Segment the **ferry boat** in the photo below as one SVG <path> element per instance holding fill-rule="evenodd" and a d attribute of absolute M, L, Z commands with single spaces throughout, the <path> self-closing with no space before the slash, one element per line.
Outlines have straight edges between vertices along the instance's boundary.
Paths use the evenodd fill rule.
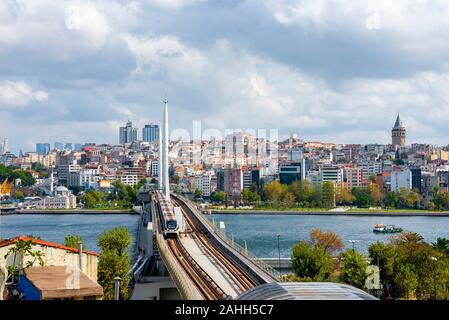
<path fill-rule="evenodd" d="M 373 232 L 376 233 L 384 233 L 382 234 L 389 233 L 399 233 L 403 231 L 403 229 L 395 226 L 396 225 L 390 225 L 376 224 L 374 227 Z"/>

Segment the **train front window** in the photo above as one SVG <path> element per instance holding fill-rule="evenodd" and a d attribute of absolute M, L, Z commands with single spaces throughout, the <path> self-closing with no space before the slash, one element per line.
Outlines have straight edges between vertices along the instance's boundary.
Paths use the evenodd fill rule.
<path fill-rule="evenodd" d="M 170 230 L 175 230 L 177 228 L 177 224 L 176 220 L 172 221 L 167 221 L 167 228 Z"/>

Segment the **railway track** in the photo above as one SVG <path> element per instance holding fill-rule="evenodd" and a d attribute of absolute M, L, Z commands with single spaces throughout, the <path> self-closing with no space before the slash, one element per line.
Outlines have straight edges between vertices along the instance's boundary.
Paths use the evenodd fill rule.
<path fill-rule="evenodd" d="M 223 254 L 212 239 L 211 236 L 205 227 L 200 224 L 197 220 L 189 207 L 182 201 L 173 196 L 172 201 L 182 209 L 185 218 L 190 227 L 197 238 L 203 246 L 224 268 L 227 272 L 228 277 L 232 280 L 233 283 L 237 285 L 239 293 L 243 292 L 256 286 L 256 283 L 246 273 L 240 266 Z"/>
<path fill-rule="evenodd" d="M 180 240 L 177 238 L 175 239 L 169 239 L 168 244 L 170 248 L 180 264 L 187 273 L 192 280 L 200 291 L 204 298 L 210 300 L 222 300 L 227 298 L 226 294 L 207 273 L 201 267 L 193 258 L 188 252 L 182 244 Z"/>

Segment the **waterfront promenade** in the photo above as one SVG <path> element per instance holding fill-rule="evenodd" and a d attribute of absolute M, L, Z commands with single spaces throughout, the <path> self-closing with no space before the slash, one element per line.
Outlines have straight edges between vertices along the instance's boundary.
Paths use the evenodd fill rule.
<path fill-rule="evenodd" d="M 307 216 L 310 215 L 317 216 L 315 215 L 330 216 L 381 216 L 393 217 L 408 216 L 418 216 L 441 217 L 449 217 L 449 211 L 404 211 L 384 210 L 378 211 L 374 210 L 360 211 L 324 211 L 316 210 L 318 211 L 306 210 L 281 210 L 269 209 L 265 210 L 253 209 L 226 209 L 222 210 L 218 209 L 211 210 L 211 214 L 252 215 L 268 215 L 272 216 L 283 215 L 303 215 Z"/>
<path fill-rule="evenodd" d="M 90 215 L 113 214 L 139 214 L 132 209 L 114 210 L 101 210 L 79 209 L 71 209 L 69 210 L 22 210 L 10 211 L 0 212 L 0 215 L 26 215 L 45 214 L 56 215 L 77 214 Z"/>

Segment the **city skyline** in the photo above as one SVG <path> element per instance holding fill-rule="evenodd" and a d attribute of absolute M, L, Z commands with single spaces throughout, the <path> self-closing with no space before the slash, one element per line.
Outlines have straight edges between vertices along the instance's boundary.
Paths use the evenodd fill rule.
<path fill-rule="evenodd" d="M 10 1 L 0 4 L 0 27 L 9 31 L 0 40 L 0 138 L 8 136 L 11 150 L 32 149 L 37 142 L 54 140 L 116 143 L 115 129 L 128 119 L 141 129 L 145 123 L 156 123 L 163 117 L 159 105 L 165 92 L 170 98 L 172 111 L 171 128 L 189 128 L 191 121 L 202 120 L 205 128 L 245 128 L 249 120 L 255 128 L 278 128 L 283 138 L 296 131 L 303 139 L 347 143 L 388 143 L 390 139 L 391 118 L 400 113 L 407 126 L 408 141 L 446 145 L 449 131 L 445 122 L 449 114 L 448 77 L 447 11 L 449 4 L 443 1 L 423 2 L 389 2 L 359 1 L 353 4 L 309 0 L 293 1 L 137 1 L 128 4 L 118 1 L 79 1 L 51 3 L 44 1 L 15 2 Z M 209 25 L 204 29 L 201 21 Z"/>

